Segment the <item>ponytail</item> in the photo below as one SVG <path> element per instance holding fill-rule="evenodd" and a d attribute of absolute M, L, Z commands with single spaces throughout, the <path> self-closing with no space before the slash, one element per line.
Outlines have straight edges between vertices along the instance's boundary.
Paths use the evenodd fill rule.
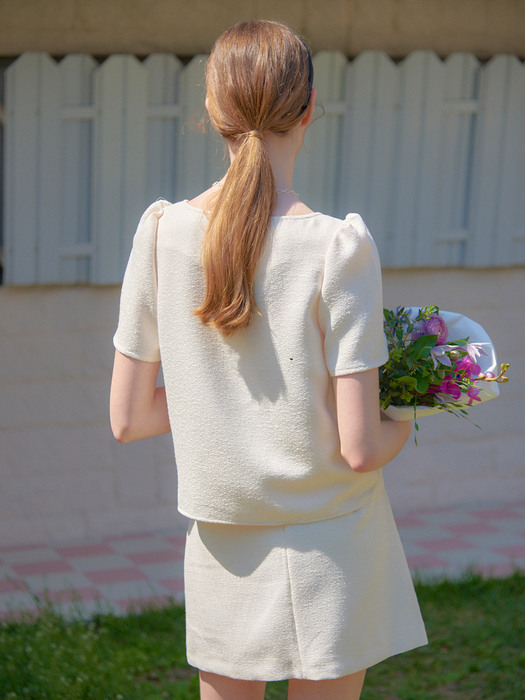
<path fill-rule="evenodd" d="M 250 325 L 255 314 L 259 313 L 254 294 L 254 282 L 256 269 L 262 255 L 276 199 L 275 181 L 264 138 L 264 132 L 285 133 L 299 123 L 309 102 L 313 73 L 310 53 L 298 36 L 287 27 L 276 22 L 256 21 L 236 25 L 218 38 L 208 62 L 206 74 L 208 112 L 213 126 L 220 135 L 240 144 L 210 211 L 202 249 L 202 264 L 206 283 L 204 301 L 193 313 L 206 325 L 217 328 L 224 337 Z"/>
<path fill-rule="evenodd" d="M 254 314 L 258 312 L 253 289 L 256 268 L 263 251 L 267 232 L 275 202 L 275 182 L 269 158 L 260 132 L 252 131 L 240 137 L 244 139 L 226 176 L 213 206 L 203 244 L 202 261 L 206 282 L 206 290 L 203 304 L 194 312 L 204 324 L 215 327 L 225 336 L 250 324 Z"/>

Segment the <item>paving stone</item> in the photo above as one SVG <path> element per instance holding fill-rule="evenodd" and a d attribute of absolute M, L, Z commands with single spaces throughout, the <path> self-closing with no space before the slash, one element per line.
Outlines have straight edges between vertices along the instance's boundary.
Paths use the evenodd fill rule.
<path fill-rule="evenodd" d="M 48 599 L 66 614 L 89 616 L 106 610 L 121 613 L 144 604 L 160 604 L 172 599 L 183 601 L 183 560 L 185 529 L 183 525 L 171 530 L 130 534 L 86 542 L 73 542 L 69 545 L 28 544 L 0 548 L 0 619 L 17 611 L 35 611 L 35 596 Z M 506 576 L 518 568 L 525 569 L 525 503 L 489 503 L 431 509 L 414 509 L 395 514 L 410 570 L 419 578 L 448 576 L 453 578 L 468 570 L 475 570 L 486 576 Z"/>

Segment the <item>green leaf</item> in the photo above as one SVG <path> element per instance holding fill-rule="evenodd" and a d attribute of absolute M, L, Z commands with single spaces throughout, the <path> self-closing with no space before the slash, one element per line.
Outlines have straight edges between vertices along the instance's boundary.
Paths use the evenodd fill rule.
<path fill-rule="evenodd" d="M 425 394 L 427 391 L 429 386 L 429 382 L 427 378 L 423 376 L 418 376 L 416 379 L 416 389 L 418 393 Z"/>
<path fill-rule="evenodd" d="M 408 375 L 403 375 L 405 376 L 396 377 L 395 381 L 402 384 L 407 385 L 411 388 L 414 389 L 416 388 L 417 382 L 416 378 Z"/>
<path fill-rule="evenodd" d="M 429 357 L 431 349 L 436 345 L 438 337 L 437 335 L 423 335 L 418 338 L 410 345 L 406 348 L 406 354 L 414 360 Z"/>

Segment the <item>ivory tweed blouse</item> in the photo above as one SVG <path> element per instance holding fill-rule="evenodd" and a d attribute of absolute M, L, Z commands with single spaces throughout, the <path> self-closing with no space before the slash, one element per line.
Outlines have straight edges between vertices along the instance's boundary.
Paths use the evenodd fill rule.
<path fill-rule="evenodd" d="M 199 255 L 206 222 L 203 212 L 184 201 L 174 204 L 161 200 L 148 207 L 139 224 L 123 283 L 118 329 L 113 340 L 116 348 L 125 355 L 148 362 L 162 361 L 178 471 L 178 509 L 189 518 L 218 523 L 269 525 L 321 521 L 349 513 L 373 499 L 383 488 L 381 471 L 357 475 L 341 457 L 331 377 L 364 371 L 382 365 L 388 357 L 382 326 L 382 295 L 380 269 L 376 247 L 360 216 L 350 213 L 343 221 L 320 213 L 274 217 L 256 277 L 255 296 L 260 313 L 250 326 L 224 339 L 217 330 L 205 327 L 192 312 L 202 301 L 205 288 Z"/>

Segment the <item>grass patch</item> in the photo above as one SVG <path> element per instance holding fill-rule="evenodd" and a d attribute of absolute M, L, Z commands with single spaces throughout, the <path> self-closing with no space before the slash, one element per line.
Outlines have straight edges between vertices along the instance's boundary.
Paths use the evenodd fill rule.
<path fill-rule="evenodd" d="M 385 661 L 369 670 L 361 700 L 447 700 L 451 698 L 474 700 L 489 698 L 493 700 L 523 700 L 525 684 L 525 635 L 523 621 L 525 617 L 524 573 L 517 573 L 506 579 L 483 579 L 472 574 L 460 581 L 443 581 L 431 584 L 417 584 L 416 588 L 429 638 L 429 645 Z"/>
<path fill-rule="evenodd" d="M 158 700 L 164 699 L 195 700 L 199 698 L 197 673 L 185 661 L 183 608 L 174 604 L 161 608 L 149 607 L 123 617 L 110 614 L 100 614 L 88 621 L 78 619 L 68 620 L 50 606 L 42 605 L 37 619 L 4 621 L 0 626 L 0 698 L 7 700 Z M 517 573 L 509 578 L 486 580 L 473 575 L 460 580 L 416 584 L 417 591 L 430 639 L 430 645 L 388 660 L 369 670 L 361 700 L 445 700 L 449 698 L 507 700 L 522 700 L 525 683 L 525 637 L 523 623 L 525 618 L 524 573 Z M 266 700 L 286 699 L 286 682 L 267 684 Z"/>

